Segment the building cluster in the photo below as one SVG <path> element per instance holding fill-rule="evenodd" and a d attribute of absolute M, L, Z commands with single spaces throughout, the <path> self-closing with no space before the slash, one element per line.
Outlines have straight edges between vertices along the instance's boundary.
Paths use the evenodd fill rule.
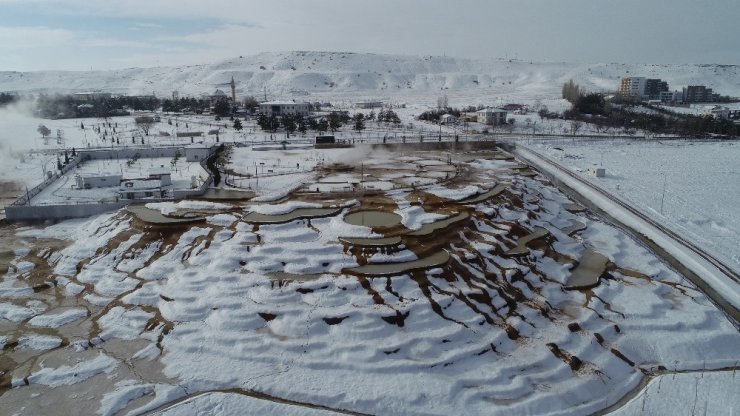
<path fill-rule="evenodd" d="M 697 103 L 714 102 L 719 99 L 719 95 L 713 92 L 713 90 L 703 85 L 694 85 L 685 87 L 680 91 L 670 91 L 667 82 L 660 79 L 653 79 L 642 77 L 625 77 L 621 79 L 619 93 L 622 97 L 645 100 L 657 100 L 663 102 L 686 103 Z"/>
<path fill-rule="evenodd" d="M 456 124 L 461 121 L 470 122 L 475 122 L 487 125 L 496 126 L 507 124 L 507 119 L 508 111 L 500 108 L 487 107 L 475 112 L 471 112 L 461 113 L 459 118 L 451 114 L 442 114 L 440 117 L 440 124 L 447 125 L 451 125 Z"/>

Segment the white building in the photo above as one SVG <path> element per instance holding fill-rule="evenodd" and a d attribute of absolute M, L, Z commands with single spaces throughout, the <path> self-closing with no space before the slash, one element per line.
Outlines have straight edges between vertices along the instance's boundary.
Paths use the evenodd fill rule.
<path fill-rule="evenodd" d="M 708 106 L 704 107 L 703 112 L 702 110 L 703 115 L 709 115 L 718 118 L 725 119 L 729 119 L 730 109 L 727 107 L 716 105 L 714 106 Z"/>
<path fill-rule="evenodd" d="M 647 80 L 645 77 L 626 77 L 621 79 L 620 88 L 620 94 L 625 97 L 635 97 L 640 98 L 645 95 L 646 86 Z"/>
<path fill-rule="evenodd" d="M 476 112 L 478 122 L 483 124 L 495 126 L 502 125 L 506 123 L 507 111 L 502 109 L 494 108 L 486 108 Z"/>
<path fill-rule="evenodd" d="M 131 199 L 164 198 L 166 193 L 166 187 L 162 186 L 162 181 L 158 179 L 132 179 L 121 182 L 119 189 L 119 194 L 121 199 Z"/>
<path fill-rule="evenodd" d="M 84 176 L 80 175 L 75 175 L 76 188 L 81 189 L 86 189 L 99 188 L 116 187 L 120 184 L 122 176 L 120 175 L 88 175 Z"/>
<path fill-rule="evenodd" d="M 268 102 L 260 103 L 259 108 L 260 113 L 270 116 L 272 115 L 279 116 L 287 114 L 294 115 L 300 115 L 305 116 L 309 115 L 309 103 L 298 103 L 291 101 L 274 101 Z"/>
<path fill-rule="evenodd" d="M 366 109 L 379 108 L 383 106 L 383 103 L 380 101 L 363 101 L 355 103 L 355 107 L 361 109 Z"/>

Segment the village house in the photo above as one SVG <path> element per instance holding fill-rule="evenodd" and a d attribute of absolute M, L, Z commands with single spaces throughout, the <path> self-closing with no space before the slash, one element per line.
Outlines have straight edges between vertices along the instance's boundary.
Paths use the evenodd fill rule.
<path fill-rule="evenodd" d="M 483 124 L 495 126 L 502 125 L 506 123 L 507 111 L 502 109 L 494 108 L 486 108 L 476 112 L 478 122 Z"/>

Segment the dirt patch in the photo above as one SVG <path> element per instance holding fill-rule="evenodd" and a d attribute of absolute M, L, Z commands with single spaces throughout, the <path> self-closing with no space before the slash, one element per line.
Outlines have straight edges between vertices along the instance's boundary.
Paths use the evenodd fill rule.
<path fill-rule="evenodd" d="M 350 224 L 375 228 L 384 227 L 393 227 L 399 225 L 401 222 L 401 216 L 393 212 L 378 210 L 360 210 L 349 214 L 344 217 L 344 221 Z"/>

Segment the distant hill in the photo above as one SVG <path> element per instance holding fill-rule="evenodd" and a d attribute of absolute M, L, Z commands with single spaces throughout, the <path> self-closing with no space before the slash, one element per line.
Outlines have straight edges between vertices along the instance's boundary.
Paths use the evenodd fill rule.
<path fill-rule="evenodd" d="M 740 96 L 740 67 L 736 65 L 678 64 L 594 64 L 550 63 L 495 59 L 467 59 L 433 56 L 411 56 L 330 52 L 308 52 L 296 51 L 245 56 L 212 64 L 172 67 L 138 68 L 103 71 L 68 71 L 0 72 L 0 91 L 68 93 L 99 90 L 113 93 L 170 95 L 174 89 L 182 95 L 198 95 L 212 93 L 217 87 L 228 92 L 228 83 L 234 76 L 239 96 L 252 95 L 262 96 L 265 90 L 269 98 L 285 98 L 303 95 L 364 95 L 369 96 L 438 95 L 445 90 L 456 93 L 517 95 L 532 98 L 560 98 L 560 86 L 570 78 L 590 91 L 614 91 L 621 76 L 643 76 L 667 80 L 672 90 L 688 85 L 704 84 L 723 95 Z"/>

